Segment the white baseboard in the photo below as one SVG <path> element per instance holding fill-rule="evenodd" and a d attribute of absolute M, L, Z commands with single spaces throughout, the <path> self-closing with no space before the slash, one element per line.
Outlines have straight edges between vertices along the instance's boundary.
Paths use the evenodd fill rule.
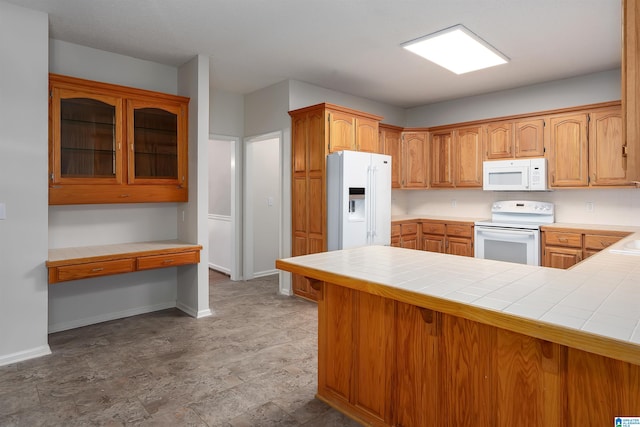
<path fill-rule="evenodd" d="M 213 311 L 209 308 L 202 310 L 197 310 L 187 305 L 177 301 L 176 308 L 177 308 L 192 317 L 197 319 L 213 315 Z"/>
<path fill-rule="evenodd" d="M 208 265 L 209 268 L 217 271 L 229 275 L 231 274 L 230 268 L 228 268 L 209 262 Z"/>
<path fill-rule="evenodd" d="M 291 289 L 287 288 L 281 288 L 283 287 L 279 288 L 279 293 L 284 296 L 292 296 L 294 295 Z"/>
<path fill-rule="evenodd" d="M 103 322 L 152 312 L 176 307 L 176 301 L 169 301 L 163 303 L 140 307 L 137 307 L 133 309 L 99 315 L 66 322 L 61 322 L 54 324 L 50 324 L 48 327 L 48 332 L 53 333 L 76 328 Z"/>
<path fill-rule="evenodd" d="M 253 274 L 253 278 L 257 278 L 269 276 L 274 275 L 279 273 L 280 271 L 276 269 L 272 269 L 274 270 L 267 270 L 260 272 L 256 272 Z"/>
<path fill-rule="evenodd" d="M 201 310 L 197 313 L 196 318 L 197 319 L 205 317 L 211 316 L 215 313 L 209 308 L 207 308 L 209 309 Z"/>
<path fill-rule="evenodd" d="M 45 345 L 39 347 L 10 354 L 0 356 L 0 366 L 3 366 L 39 357 L 51 354 L 51 351 L 49 345 Z"/>

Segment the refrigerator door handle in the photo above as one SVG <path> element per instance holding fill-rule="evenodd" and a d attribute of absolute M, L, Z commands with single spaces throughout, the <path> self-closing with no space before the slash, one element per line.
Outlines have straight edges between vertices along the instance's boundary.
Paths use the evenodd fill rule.
<path fill-rule="evenodd" d="M 377 171 L 377 167 L 373 166 L 371 170 L 371 188 L 370 195 L 371 193 L 370 201 L 371 223 L 371 244 L 373 244 L 377 235 L 376 224 L 376 195 L 377 187 L 376 189 Z"/>
<path fill-rule="evenodd" d="M 368 246 L 371 242 L 371 206 L 370 202 L 372 195 L 372 191 L 371 184 L 372 186 L 371 168 L 370 164 L 367 168 L 367 187 L 365 197 L 365 203 L 366 219 L 365 217 L 366 225 L 366 232 L 367 234 L 366 239 L 366 243 Z"/>

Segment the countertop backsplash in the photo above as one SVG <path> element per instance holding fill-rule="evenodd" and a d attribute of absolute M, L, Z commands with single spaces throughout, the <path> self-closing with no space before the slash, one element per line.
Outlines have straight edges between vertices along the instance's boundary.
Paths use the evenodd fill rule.
<path fill-rule="evenodd" d="M 533 200 L 555 203 L 555 222 L 613 225 L 623 225 L 640 226 L 640 189 L 568 189 L 545 192 L 492 192 L 476 190 L 392 190 L 392 215 L 430 215 L 460 217 L 474 217 L 487 218 L 491 216 L 490 208 L 492 203 L 499 200 Z"/>

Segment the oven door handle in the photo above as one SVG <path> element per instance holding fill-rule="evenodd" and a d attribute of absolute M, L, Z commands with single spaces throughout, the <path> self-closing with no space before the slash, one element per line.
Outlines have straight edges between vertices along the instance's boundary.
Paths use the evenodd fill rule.
<path fill-rule="evenodd" d="M 530 238 L 535 236 L 536 232 L 535 230 L 524 230 L 514 231 L 506 229 L 490 228 L 492 229 L 480 228 L 476 228 L 478 234 L 486 238 L 493 238 L 504 239 L 505 236 L 512 236 L 512 241 L 514 237 L 518 240 L 527 240 Z"/>

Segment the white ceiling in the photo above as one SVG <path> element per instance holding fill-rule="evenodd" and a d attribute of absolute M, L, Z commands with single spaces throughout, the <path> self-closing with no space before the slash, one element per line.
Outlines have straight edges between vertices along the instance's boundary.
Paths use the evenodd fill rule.
<path fill-rule="evenodd" d="M 294 79 L 396 106 L 408 107 L 606 70 L 620 67 L 621 22 L 620 0 L 198 0 L 4 0 L 19 5 L 49 13 L 51 38 L 174 66 L 182 65 L 196 54 L 210 56 L 212 88 L 246 94 L 287 79 Z M 461 23 L 483 38 L 512 60 L 506 65 L 458 76 L 404 50 L 400 43 Z"/>

